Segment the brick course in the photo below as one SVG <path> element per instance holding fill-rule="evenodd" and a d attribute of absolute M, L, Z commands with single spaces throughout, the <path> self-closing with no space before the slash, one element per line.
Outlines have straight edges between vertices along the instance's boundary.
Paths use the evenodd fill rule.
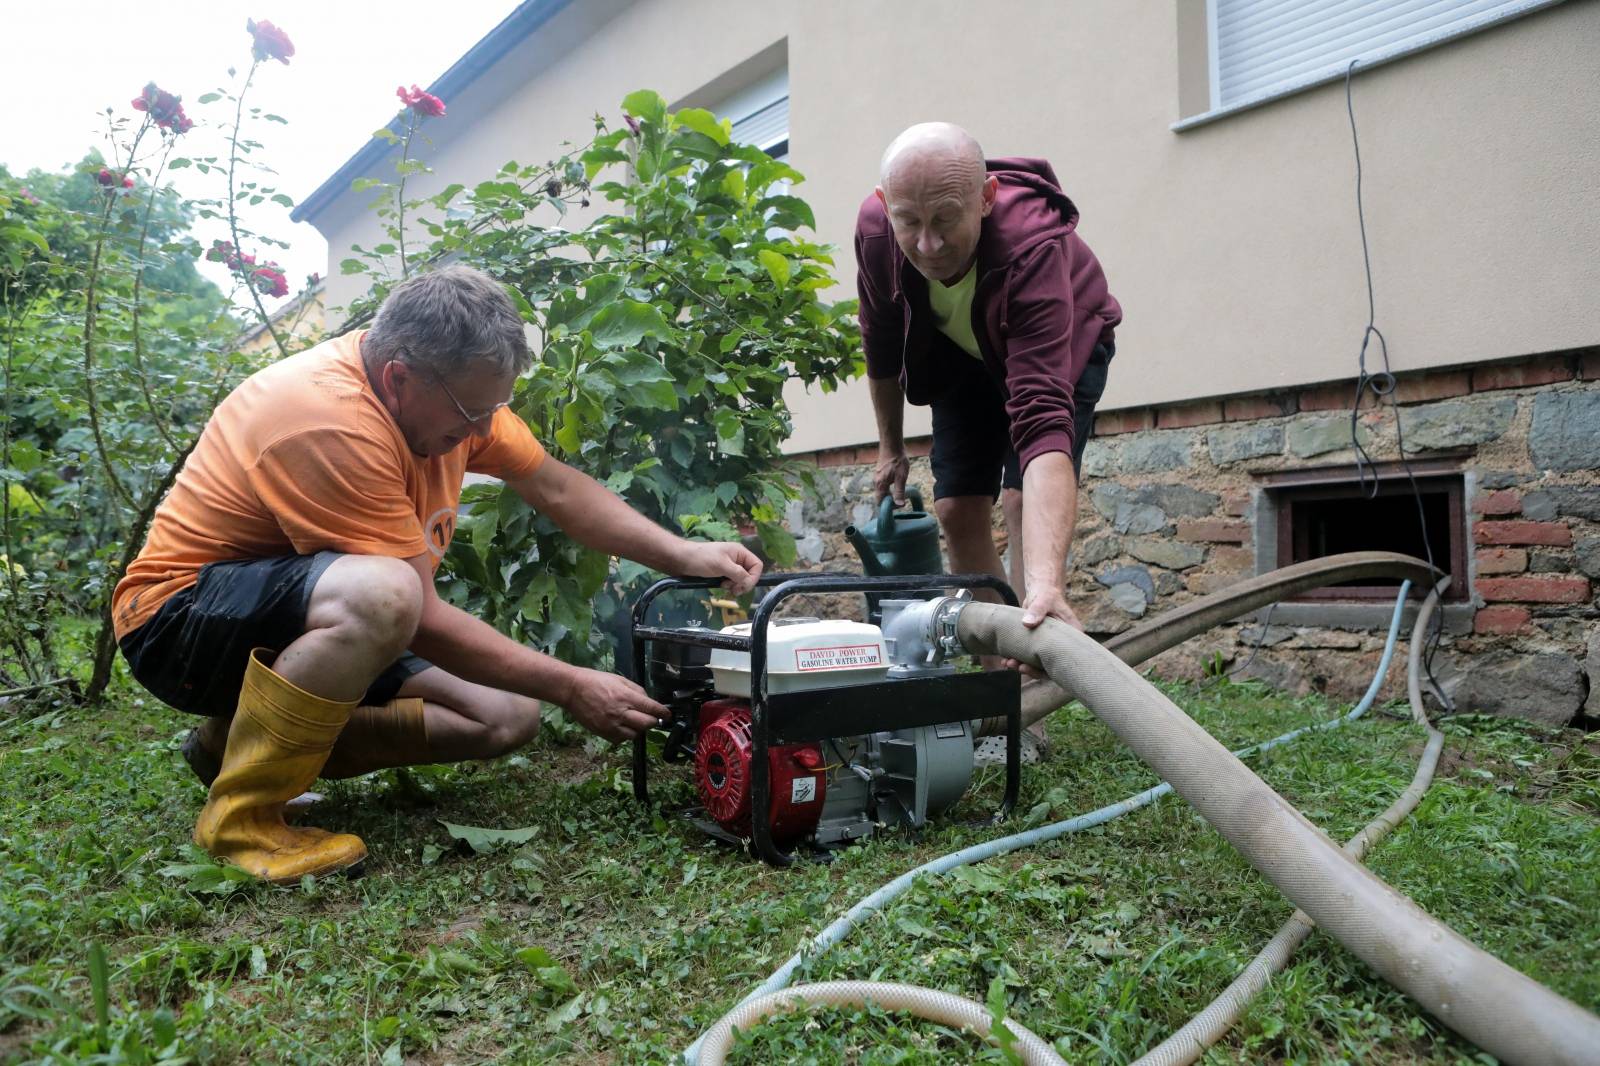
<path fill-rule="evenodd" d="M 1483 578 L 1476 583 L 1476 591 L 1487 601 L 1505 601 L 1531 603 L 1581 603 L 1589 599 L 1590 587 L 1588 578 L 1572 576 L 1521 576 L 1515 577 Z"/>
<path fill-rule="evenodd" d="M 1298 398 L 1298 407 L 1301 412 L 1306 412 L 1348 409 L 1354 397 L 1354 382 L 1325 386 L 1301 391 Z"/>
<path fill-rule="evenodd" d="M 1473 529 L 1474 542 L 1479 544 L 1565 546 L 1571 546 L 1573 537 L 1569 527 L 1558 521 L 1505 520 L 1501 521 L 1481 521 L 1476 523 Z"/>
<path fill-rule="evenodd" d="M 1096 436 L 1106 436 L 1154 428 L 1154 415 L 1149 407 L 1129 410 L 1119 410 L 1096 414 L 1094 432 Z"/>
<path fill-rule="evenodd" d="M 1155 428 L 1185 428 L 1216 423 L 1223 421 L 1223 409 L 1221 401 L 1204 401 L 1197 403 L 1164 406 L 1156 409 Z"/>
<path fill-rule="evenodd" d="M 1477 550 L 1475 558 L 1477 573 L 1484 576 L 1521 573 L 1528 568 L 1528 552 L 1520 548 L 1491 548 Z"/>
<path fill-rule="evenodd" d="M 1249 526 L 1247 522 L 1218 519 L 1181 519 L 1177 524 L 1177 536 L 1179 540 L 1190 542 L 1217 542 L 1241 544 L 1246 543 L 1251 539 Z"/>
<path fill-rule="evenodd" d="M 1474 391 L 1482 391 L 1537 386 L 1570 380 L 1573 376 L 1573 369 L 1565 356 L 1506 365 L 1475 367 L 1472 372 L 1472 386 Z"/>
<path fill-rule="evenodd" d="M 1402 404 L 1417 403 L 1452 398 L 1468 394 L 1472 391 L 1471 374 L 1465 370 L 1447 372 L 1436 372 L 1397 379 L 1394 395 L 1395 401 Z"/>
<path fill-rule="evenodd" d="M 1531 620 L 1531 613 L 1524 607 L 1498 605 L 1482 608 L 1475 613 L 1473 621 L 1473 631 L 1478 634 L 1505 635 L 1519 632 L 1526 628 Z"/>
<path fill-rule="evenodd" d="M 1487 515 L 1511 515 L 1520 514 L 1522 509 L 1522 500 L 1521 493 L 1513 489 L 1504 489 L 1476 496 L 1472 508 L 1476 513 Z"/>
<path fill-rule="evenodd" d="M 1275 395 L 1226 398 L 1222 401 L 1224 421 L 1250 420 L 1294 414 L 1298 406 L 1293 394 L 1273 394 Z"/>

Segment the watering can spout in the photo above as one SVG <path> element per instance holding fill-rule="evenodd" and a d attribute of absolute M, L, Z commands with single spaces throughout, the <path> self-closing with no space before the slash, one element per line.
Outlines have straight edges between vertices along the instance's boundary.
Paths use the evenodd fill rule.
<path fill-rule="evenodd" d="M 890 573 L 862 532 L 854 524 L 845 528 L 845 535 L 850 544 L 854 547 L 861 559 L 864 572 L 871 576 L 883 576 Z"/>
<path fill-rule="evenodd" d="M 845 536 L 861 558 L 864 571 L 869 576 L 932 574 L 943 573 L 937 520 L 924 509 L 920 490 L 909 486 L 906 492 L 911 507 L 897 513 L 892 497 L 886 495 L 879 501 L 876 521 L 863 523 L 861 529 L 853 525 L 846 528 Z"/>

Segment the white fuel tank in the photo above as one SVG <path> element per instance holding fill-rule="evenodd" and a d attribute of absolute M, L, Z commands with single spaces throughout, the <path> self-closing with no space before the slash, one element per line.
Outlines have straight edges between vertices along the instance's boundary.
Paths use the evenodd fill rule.
<path fill-rule="evenodd" d="M 890 666 L 880 627 L 844 620 L 787 619 L 768 623 L 768 693 L 772 694 L 848 686 L 885 680 Z M 716 692 L 726 696 L 749 697 L 751 690 L 749 653 L 713 648 L 710 661 Z M 749 635 L 752 629 L 748 622 L 722 628 L 724 634 Z"/>

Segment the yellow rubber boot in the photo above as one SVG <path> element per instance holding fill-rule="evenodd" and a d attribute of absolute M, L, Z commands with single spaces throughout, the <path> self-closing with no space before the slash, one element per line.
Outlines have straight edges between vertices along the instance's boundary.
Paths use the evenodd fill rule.
<path fill-rule="evenodd" d="M 303 691 L 272 671 L 266 664 L 267 649 L 256 649 L 251 655 L 220 769 L 195 827 L 194 840 L 210 854 L 273 883 L 290 884 L 309 874 L 321 876 L 351 868 L 367 855 L 365 844 L 357 836 L 288 826 L 283 819 L 283 803 L 301 794 L 316 779 L 357 701 L 330 701 Z"/>
<path fill-rule="evenodd" d="M 381 769 L 427 764 L 439 761 L 430 750 L 424 714 L 424 700 L 420 698 L 396 698 L 382 705 L 356 707 L 319 776 L 328 779 L 351 778 Z"/>

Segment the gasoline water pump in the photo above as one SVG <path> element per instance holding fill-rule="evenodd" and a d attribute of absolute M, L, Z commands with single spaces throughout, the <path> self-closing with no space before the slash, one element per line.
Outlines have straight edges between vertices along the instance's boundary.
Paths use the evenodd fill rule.
<path fill-rule="evenodd" d="M 972 719 L 1005 715 L 1008 726 L 1004 797 L 992 820 L 1002 820 L 1015 804 L 1020 778 L 1020 678 L 1014 671 L 961 671 L 950 598 L 912 598 L 932 592 L 993 588 L 1013 607 L 1017 597 L 1005 583 L 988 575 L 873 575 L 827 574 L 764 576 L 753 620 L 715 630 L 705 626 L 663 627 L 643 624 L 653 599 L 672 590 L 711 588 L 710 580 L 665 579 L 645 591 L 634 606 L 631 638 L 636 680 L 672 713 L 661 749 L 665 761 L 690 763 L 700 806 L 687 815 L 710 836 L 749 848 L 766 862 L 787 866 L 798 848 L 819 856 L 889 826 L 921 827 L 953 806 L 969 788 L 973 767 Z M 779 604 L 795 595 L 859 591 L 881 610 L 881 624 L 812 617 L 774 617 Z M 648 802 L 649 737 L 634 741 L 634 791 L 640 802 Z"/>

